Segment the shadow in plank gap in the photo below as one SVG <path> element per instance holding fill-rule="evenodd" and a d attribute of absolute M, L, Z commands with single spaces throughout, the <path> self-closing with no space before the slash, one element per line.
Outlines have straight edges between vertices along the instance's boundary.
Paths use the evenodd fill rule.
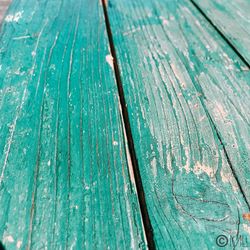
<path fill-rule="evenodd" d="M 107 10 L 121 75 L 130 124 L 150 221 L 153 229 L 154 241 L 157 249 L 216 249 L 239 238 L 250 239 L 250 227 L 248 219 L 250 196 L 250 173 L 249 168 L 250 162 L 249 141 L 250 137 L 249 86 L 250 75 L 246 72 L 247 65 L 235 52 L 194 5 L 187 0 L 144 1 L 140 0 L 115 1 L 109 0 Z"/>
<path fill-rule="evenodd" d="M 5 248 L 1 241 L 0 242 L 0 250 L 5 250 Z"/>
<path fill-rule="evenodd" d="M 9 9 L 2 28 L 0 38 L 0 63 L 2 67 L 0 71 L 0 236 L 7 250 L 24 249 L 143 249 L 147 246 L 135 184 L 130 169 L 130 158 L 126 139 L 124 135 L 118 93 L 110 57 L 110 53 L 102 6 L 98 1 L 78 0 L 46 0 L 42 1 L 14 0 Z"/>

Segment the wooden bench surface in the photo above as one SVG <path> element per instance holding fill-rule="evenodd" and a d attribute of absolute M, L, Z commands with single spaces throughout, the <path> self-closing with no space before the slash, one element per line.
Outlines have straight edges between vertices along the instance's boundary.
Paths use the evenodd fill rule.
<path fill-rule="evenodd" d="M 0 43 L 0 241 L 8 249 L 212 249 L 250 247 L 250 70 L 248 12 L 249 0 L 162 0 L 111 0 L 103 1 L 45 0 L 41 1 L 13 0 L 0 2 L 0 20 L 4 18 L 1 28 Z"/>

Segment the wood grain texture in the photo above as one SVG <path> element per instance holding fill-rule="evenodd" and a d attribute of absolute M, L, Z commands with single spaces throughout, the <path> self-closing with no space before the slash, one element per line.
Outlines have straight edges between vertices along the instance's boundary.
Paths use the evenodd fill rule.
<path fill-rule="evenodd" d="M 250 194 L 249 145 L 250 137 L 249 122 L 250 118 L 249 107 L 249 72 L 244 64 L 213 28 L 189 1 L 175 0 L 153 1 L 131 0 L 121 1 L 109 0 L 107 6 L 125 94 L 137 156 L 150 217 L 154 232 L 154 237 L 157 249 L 218 249 L 215 240 L 218 235 L 235 236 L 239 234 L 249 237 L 250 223 L 242 219 L 242 214 L 249 211 Z M 239 181 L 241 190 L 236 180 L 235 175 Z M 245 197 L 241 193 L 242 189 Z"/>
<path fill-rule="evenodd" d="M 193 0 L 202 10 L 208 17 L 211 21 L 225 36 L 229 40 L 245 59 L 250 65 L 250 17 L 249 13 L 250 7 L 250 0 L 235 0 L 231 1 L 223 0 Z"/>
<path fill-rule="evenodd" d="M 3 19 L 8 8 L 11 2 L 11 0 L 1 0 L 0 3 L 0 24 L 2 23 Z"/>
<path fill-rule="evenodd" d="M 0 237 L 8 250 L 13 249 L 144 249 L 146 244 L 138 202 L 123 125 L 117 89 L 114 76 L 103 14 L 102 6 L 98 1 L 48 0 L 39 1 L 17 0 L 12 3 L 5 20 L 0 41 L 0 166 Z"/>

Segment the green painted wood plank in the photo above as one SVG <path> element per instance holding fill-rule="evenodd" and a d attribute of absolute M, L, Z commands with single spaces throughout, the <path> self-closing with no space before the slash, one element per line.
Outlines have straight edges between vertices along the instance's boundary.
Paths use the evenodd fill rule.
<path fill-rule="evenodd" d="M 201 1 L 197 0 L 193 0 L 202 10 L 208 17 L 212 22 L 225 36 L 233 45 L 245 59 L 250 65 L 250 24 L 249 26 L 250 20 L 249 12 L 250 8 L 250 0 L 236 0 L 232 1 L 222 0 L 203 0 Z"/>
<path fill-rule="evenodd" d="M 0 238 L 8 249 L 144 249 L 146 244 L 140 211 L 123 126 L 117 89 L 112 68 L 102 6 L 99 1 L 47 0 L 40 1 L 16 0 L 12 4 L 5 19 L 0 41 L 0 139 Z"/>
<path fill-rule="evenodd" d="M 189 1 L 176 1 L 130 0 L 122 1 L 108 0 L 107 7 L 116 50 L 130 121 L 150 219 L 152 224 L 155 242 L 158 249 L 217 249 L 216 236 L 223 234 L 229 238 L 237 235 L 243 235 L 249 239 L 250 222 L 242 220 L 242 214 L 249 211 L 250 194 L 249 145 L 250 137 L 249 122 L 250 118 L 249 107 L 249 82 L 250 76 L 243 63 L 213 28 Z M 247 200 L 243 196 L 233 173 L 237 175 Z"/>

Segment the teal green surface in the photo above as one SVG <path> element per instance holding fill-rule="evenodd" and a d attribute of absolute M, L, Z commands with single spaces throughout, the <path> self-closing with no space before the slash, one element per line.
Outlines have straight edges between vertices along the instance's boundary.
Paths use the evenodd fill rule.
<path fill-rule="evenodd" d="M 14 0 L 5 18 L 1 33 L 0 46 L 0 197 L 0 237 L 7 249 L 145 249 L 146 245 L 135 185 L 133 180 L 126 140 L 124 135 L 118 95 L 110 55 L 102 7 L 99 1 L 47 0 L 38 1 Z"/>
<path fill-rule="evenodd" d="M 146 249 L 147 245 L 137 195 L 114 73 L 113 62 L 108 42 L 101 1 L 74 0 L 14 0 L 6 16 L 0 35 L 0 239 L 8 249 Z M 220 249 L 215 239 L 220 235 L 226 235 L 230 243 L 223 249 L 250 249 L 250 222 L 243 219 L 243 214 L 249 213 L 250 193 L 250 125 L 250 73 L 248 68 L 189 0 L 137 0 L 107 0 L 106 3 L 126 100 L 131 128 L 155 243 L 157 249 Z M 248 2 L 244 0 L 227 1 L 223 0 L 195 1 L 249 63 L 249 42 L 247 12 Z"/>
<path fill-rule="evenodd" d="M 249 26 L 250 20 L 249 12 L 250 8 L 250 0 L 235 0 L 231 1 L 225 0 L 193 0 L 202 10 L 208 17 L 211 21 L 223 34 L 231 43 L 246 61 L 250 64 L 250 24 Z"/>
<path fill-rule="evenodd" d="M 250 239 L 250 222 L 242 219 L 242 213 L 249 213 L 250 192 L 249 148 L 250 130 L 249 125 L 250 115 L 249 111 L 250 99 L 249 82 L 250 76 L 244 64 L 200 13 L 189 1 L 176 0 L 153 1 L 109 0 L 107 5 L 111 28 L 117 53 L 129 116 L 150 219 L 153 227 L 154 238 L 157 249 L 220 249 L 216 242 L 216 237 L 222 234 L 230 238 L 239 235 Z M 246 197 L 245 199 L 242 194 L 235 177 L 236 176 Z M 233 245 L 229 243 L 225 249 L 233 249 Z M 238 243 L 237 248 L 241 247 Z"/>

